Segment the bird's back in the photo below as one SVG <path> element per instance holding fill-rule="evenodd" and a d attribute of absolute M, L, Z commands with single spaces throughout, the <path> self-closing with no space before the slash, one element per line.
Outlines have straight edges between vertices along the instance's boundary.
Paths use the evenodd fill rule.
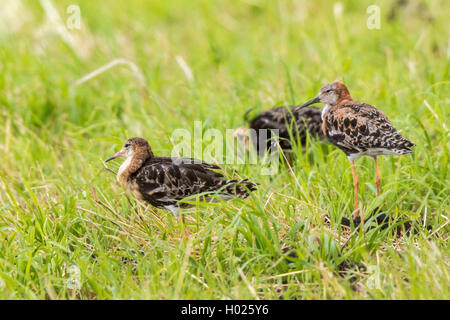
<path fill-rule="evenodd" d="M 226 180 L 220 172 L 214 171 L 220 169 L 218 166 L 197 160 L 188 158 L 178 158 L 152 157 L 130 178 L 130 185 L 132 190 L 140 198 L 157 207 L 163 207 L 176 204 L 176 202 L 184 198 L 195 195 L 205 193 L 212 193 L 216 192 L 225 198 L 237 196 L 236 197 L 244 198 L 248 196 L 248 192 L 243 186 L 251 191 L 255 189 L 256 185 L 246 180 Z"/>
<path fill-rule="evenodd" d="M 283 150 L 287 150 L 291 149 L 291 145 L 290 141 L 293 137 L 295 140 L 298 136 L 303 146 L 306 141 L 307 131 L 311 135 L 315 137 L 323 138 L 324 136 L 321 130 L 321 126 L 322 122 L 321 117 L 321 110 L 316 108 L 308 107 L 304 108 L 300 108 L 297 106 L 281 106 L 263 112 L 250 121 L 249 126 L 250 128 L 255 130 L 257 135 L 259 135 L 259 129 L 265 129 L 269 130 L 278 129 L 280 140 L 280 145 Z M 258 141 L 254 141 L 256 147 L 259 151 L 259 138 Z M 268 138 L 270 138 L 270 132 L 268 132 Z"/>
<path fill-rule="evenodd" d="M 415 145 L 406 139 L 396 130 L 383 112 L 368 104 L 357 102 L 352 102 L 345 104 L 339 105 L 330 109 L 326 118 L 326 128 L 328 139 L 334 144 L 344 151 L 348 155 L 367 155 L 374 156 L 384 154 L 405 154 L 413 152 L 410 148 Z"/>

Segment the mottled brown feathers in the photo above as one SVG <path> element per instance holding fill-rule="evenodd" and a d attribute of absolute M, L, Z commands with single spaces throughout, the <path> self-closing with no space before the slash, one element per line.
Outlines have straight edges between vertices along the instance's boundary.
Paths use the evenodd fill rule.
<path fill-rule="evenodd" d="M 290 106 L 288 107 L 283 106 L 271 109 L 270 109 L 261 113 L 251 120 L 249 124 L 250 129 L 254 129 L 257 138 L 253 140 L 256 150 L 260 149 L 259 129 L 265 129 L 269 130 L 274 129 L 279 129 L 280 145 L 281 149 L 285 150 L 289 150 L 292 148 L 291 143 L 292 139 L 297 139 L 297 136 L 303 146 L 306 142 L 307 132 L 313 137 L 321 139 L 326 138 L 321 129 L 322 120 L 321 119 L 321 110 L 316 108 L 301 108 L 297 106 Z M 270 130 L 268 133 L 268 139 L 271 137 Z"/>
<path fill-rule="evenodd" d="M 143 166 L 134 174 L 130 176 L 129 180 L 141 198 L 155 207 L 163 207 L 172 205 L 176 205 L 180 207 L 187 207 L 187 204 L 176 202 L 187 197 L 199 194 L 210 193 L 205 197 L 209 199 L 212 193 L 216 193 L 220 196 L 225 198 L 234 197 L 245 198 L 249 196 L 248 191 L 254 191 L 257 185 L 246 180 L 226 180 L 221 173 L 212 170 L 220 169 L 217 166 L 203 162 L 197 162 L 193 159 L 168 158 L 154 157 L 147 160 Z"/>
<path fill-rule="evenodd" d="M 374 157 L 385 154 L 404 154 L 413 152 L 410 148 L 415 145 L 403 137 L 402 137 L 392 125 L 384 113 L 374 107 L 364 103 L 353 101 L 347 88 L 342 82 L 337 81 L 322 86 L 317 96 L 303 104 L 300 108 L 304 109 L 308 106 L 315 103 L 325 103 L 322 113 L 322 117 L 323 123 L 322 128 L 323 132 L 331 142 L 344 151 L 351 161 L 356 158 L 365 155 Z"/>
<path fill-rule="evenodd" d="M 368 104 L 353 101 L 348 90 L 345 85 L 338 81 L 332 83 L 321 88 L 319 95 L 320 96 L 324 90 L 331 89 L 337 97 L 337 103 L 331 106 L 323 116 L 324 121 L 323 126 L 323 130 L 330 141 L 346 153 L 346 155 L 355 158 L 363 155 L 376 156 L 384 154 L 405 154 L 413 152 L 410 148 L 415 145 L 401 136 L 391 123 L 383 112 Z"/>
<path fill-rule="evenodd" d="M 132 191 L 139 200 L 144 201 L 158 208 L 183 207 L 190 206 L 185 203 L 177 202 L 185 198 L 205 193 L 205 199 L 210 199 L 213 193 L 225 199 L 236 197 L 245 198 L 249 196 L 249 192 L 256 189 L 256 184 L 246 180 L 227 180 L 220 172 L 214 171 L 221 169 L 217 166 L 196 159 L 182 158 L 154 157 L 149 144 L 143 138 L 133 138 L 126 141 L 123 147 L 123 155 L 127 155 L 127 158 L 119 170 L 118 179 L 121 184 Z"/>
<path fill-rule="evenodd" d="M 353 102 L 350 104 L 344 104 L 331 108 L 326 119 L 328 129 L 327 134 L 330 141 L 343 150 L 347 155 L 370 152 L 371 148 L 375 154 L 379 152 L 383 153 L 382 149 L 386 149 L 385 153 L 387 154 L 389 149 L 393 154 L 403 154 L 413 152 L 410 148 L 415 145 L 400 135 L 390 122 L 384 113 L 365 103 Z M 379 149 L 377 152 L 373 149 Z"/>
<path fill-rule="evenodd" d="M 412 153 L 411 147 L 415 145 L 400 135 L 390 122 L 383 112 L 370 105 L 363 103 L 354 101 L 345 85 L 338 81 L 322 86 L 317 96 L 301 105 L 301 109 L 319 102 L 325 104 L 322 113 L 322 118 L 323 122 L 322 129 L 328 140 L 342 150 L 347 156 L 351 163 L 353 177 L 354 195 L 354 217 L 359 216 L 358 197 L 359 182 L 354 164 L 354 160 L 362 156 L 370 156 L 375 160 L 376 178 L 375 182 L 378 196 L 380 195 L 381 185 L 377 156 L 382 155 L 398 154 L 397 155 Z"/>

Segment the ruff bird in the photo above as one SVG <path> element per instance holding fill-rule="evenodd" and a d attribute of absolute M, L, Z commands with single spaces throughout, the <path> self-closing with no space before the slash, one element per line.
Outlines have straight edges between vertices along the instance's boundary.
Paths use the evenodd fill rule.
<path fill-rule="evenodd" d="M 276 147 L 271 139 L 275 133 L 273 130 L 278 130 L 278 134 L 279 146 L 289 160 L 289 153 L 292 149 L 292 140 L 298 138 L 302 146 L 306 145 L 307 134 L 316 139 L 322 140 L 326 138 L 321 129 L 322 123 L 321 114 L 321 110 L 313 107 L 301 108 L 298 106 L 282 106 L 264 111 L 251 119 L 247 118 L 248 110 L 243 119 L 248 123 L 249 128 L 241 127 L 236 130 L 234 135 L 238 137 L 243 141 L 246 148 L 250 150 L 250 140 L 258 154 L 262 154 L 266 151 L 272 151 L 272 147 Z"/>
<path fill-rule="evenodd" d="M 410 148 L 415 145 L 400 135 L 400 133 L 396 130 L 383 112 L 368 104 L 354 101 L 350 95 L 349 91 L 345 85 L 339 81 L 335 81 L 322 87 L 317 96 L 302 105 L 303 108 L 316 103 L 324 103 L 325 105 L 321 112 L 322 124 L 322 130 L 330 142 L 342 150 L 346 155 L 350 161 L 353 175 L 355 218 L 359 215 L 358 204 L 358 192 L 359 182 L 354 164 L 354 160 L 362 156 L 370 156 L 375 160 L 377 197 L 380 195 L 380 190 L 381 182 L 378 165 L 378 156 L 385 155 L 401 155 L 408 154 L 413 152 Z"/>
<path fill-rule="evenodd" d="M 322 123 L 321 116 L 321 110 L 314 108 L 301 108 L 298 106 L 292 106 L 288 107 L 282 106 L 264 111 L 258 115 L 249 122 L 249 128 L 255 130 L 257 135 L 258 135 L 260 129 L 265 129 L 269 131 L 275 129 L 279 129 L 280 146 L 283 151 L 287 151 L 291 150 L 291 139 L 295 139 L 298 137 L 302 145 L 305 145 L 308 131 L 312 137 L 319 138 L 324 138 L 321 128 Z M 255 139 L 254 144 L 256 149 L 259 150 L 259 139 Z M 268 138 L 270 138 L 270 134 L 268 132 Z"/>
<path fill-rule="evenodd" d="M 203 195 L 205 200 L 213 200 L 212 196 L 215 194 L 225 200 L 237 197 L 243 199 L 248 197 L 250 192 L 255 190 L 257 185 L 247 179 L 239 180 L 226 180 L 221 173 L 214 171 L 220 169 L 218 166 L 190 158 L 155 157 L 147 141 L 142 138 L 135 137 L 127 140 L 120 151 L 104 161 L 107 162 L 120 157 L 126 157 L 117 174 L 117 179 L 124 188 L 130 190 L 138 200 L 145 202 L 157 208 L 167 209 L 172 212 L 178 220 L 180 216 L 179 209 L 193 206 L 179 201 L 187 197 L 197 195 Z"/>

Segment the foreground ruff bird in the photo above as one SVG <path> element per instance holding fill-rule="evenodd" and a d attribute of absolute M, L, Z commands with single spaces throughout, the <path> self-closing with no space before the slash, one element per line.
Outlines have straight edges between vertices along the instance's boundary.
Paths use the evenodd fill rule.
<path fill-rule="evenodd" d="M 322 111 L 322 129 L 328 140 L 342 150 L 347 156 L 350 161 L 353 175 L 355 218 L 359 215 L 358 204 L 358 191 L 359 183 L 356 171 L 354 165 L 354 160 L 362 156 L 370 156 L 375 160 L 377 196 L 380 196 L 380 186 L 381 182 L 379 173 L 377 157 L 381 155 L 399 155 L 408 154 L 413 152 L 410 148 L 415 145 L 400 135 L 390 122 L 384 113 L 372 106 L 361 102 L 353 101 L 348 89 L 344 84 L 338 81 L 335 81 L 322 87 L 319 92 L 318 96 L 305 103 L 300 107 L 306 107 L 315 103 L 324 103 L 325 105 Z"/>
<path fill-rule="evenodd" d="M 215 165 L 188 158 L 155 157 L 147 141 L 142 138 L 135 137 L 127 140 L 120 151 L 104 161 L 107 162 L 119 157 L 126 157 L 117 174 L 118 181 L 124 188 L 132 191 L 136 198 L 158 208 L 163 208 L 172 212 L 178 220 L 179 216 L 179 209 L 192 206 L 179 201 L 187 197 L 205 193 L 205 199 L 210 200 L 213 193 L 226 200 L 236 197 L 243 199 L 249 197 L 249 191 L 256 190 L 256 184 L 246 180 L 225 180 L 222 174 L 214 171 L 221 168 Z"/>

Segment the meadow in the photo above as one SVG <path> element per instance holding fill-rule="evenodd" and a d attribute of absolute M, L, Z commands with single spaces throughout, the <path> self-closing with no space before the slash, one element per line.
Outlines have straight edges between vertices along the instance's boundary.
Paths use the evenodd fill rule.
<path fill-rule="evenodd" d="M 0 299 L 450 299 L 449 230 L 449 135 L 450 5 L 448 1 L 396 1 L 210 0 L 176 1 L 1 0 L 0 11 Z M 323 84 L 341 78 L 356 100 L 369 103 L 384 111 L 401 134 L 416 144 L 414 155 L 381 157 L 382 196 L 376 197 L 374 162 L 367 157 L 355 161 L 360 179 L 360 200 L 365 221 L 364 226 L 342 226 L 341 218 L 350 218 L 353 208 L 352 172 L 345 154 L 332 145 L 311 140 L 296 149 L 291 175 L 283 164 L 275 175 L 263 175 L 258 164 L 222 164 L 226 175 L 247 177 L 261 185 L 249 199 L 198 205 L 185 212 L 189 238 L 183 237 L 180 226 L 169 212 L 142 207 L 120 187 L 114 174 L 104 168 L 103 160 L 117 152 L 128 137 L 146 137 L 156 155 L 171 156 L 174 144 L 172 133 L 179 128 L 194 132 L 194 121 L 202 121 L 202 130 L 213 128 L 222 132 L 245 125 L 243 114 L 252 107 L 252 114 L 280 105 L 300 104 L 315 96 Z M 380 10 L 380 28 L 368 28 L 368 7 L 375 4 Z M 388 225 L 376 225 L 371 214 L 378 206 L 390 217 Z M 87 78 L 91 72 L 111 63 L 118 65 Z M 121 161 L 107 164 L 115 172 Z M 77 7 L 82 24 L 77 26 Z"/>

